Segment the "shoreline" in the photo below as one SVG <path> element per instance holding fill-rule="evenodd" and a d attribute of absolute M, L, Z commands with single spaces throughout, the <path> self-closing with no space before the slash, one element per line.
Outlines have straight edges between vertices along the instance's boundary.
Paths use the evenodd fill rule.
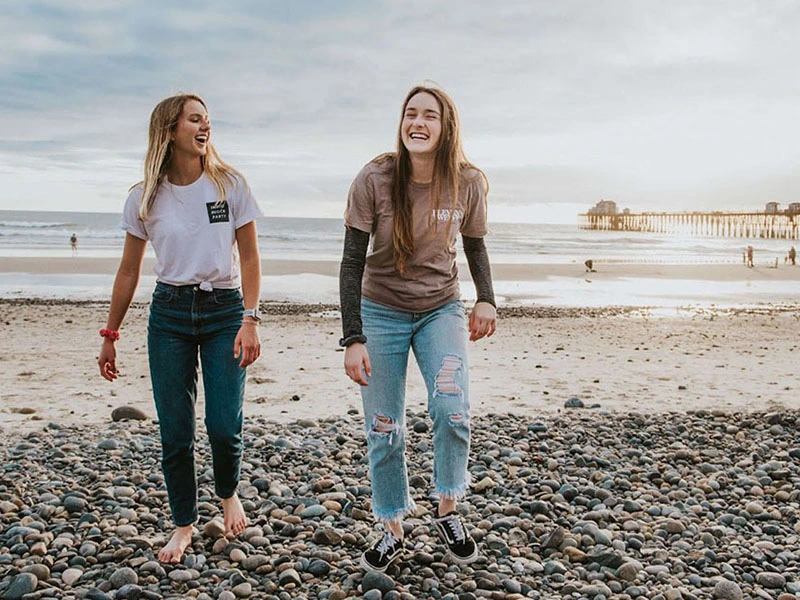
<path fill-rule="evenodd" d="M 522 305 L 518 306 L 497 306 L 498 319 L 555 319 L 600 318 L 627 316 L 651 318 L 665 314 L 665 309 L 653 306 L 613 305 L 598 307 L 587 306 L 577 307 L 554 305 Z M 727 315 L 762 315 L 798 313 L 800 319 L 800 297 L 796 303 L 779 303 L 757 306 L 746 305 L 726 307 L 719 306 L 705 307 L 689 305 L 674 308 L 674 316 L 682 315 L 689 317 L 700 316 L 711 317 Z M 259 302 L 259 310 L 263 315 L 274 316 L 309 316 L 331 318 L 339 318 L 339 304 L 311 302 L 274 301 L 263 301 Z M 107 311 L 111 300 L 33 297 L 15 298 L 0 298 L 0 307 L 26 307 L 70 306 L 98 308 Z M 150 302 L 134 300 L 129 307 L 133 310 L 148 310 Z"/>
<path fill-rule="evenodd" d="M 671 279 L 710 281 L 800 281 L 800 266 L 781 265 L 777 268 L 764 265 L 748 268 L 739 263 L 669 264 L 638 262 L 595 262 L 595 272 L 587 273 L 582 263 L 492 263 L 493 278 L 497 281 L 539 281 L 554 277 L 585 279 L 589 278 L 600 281 L 628 278 Z M 97 275 L 115 275 L 119 262 L 119 257 L 4 257 L 0 263 L 0 273 L 11 273 L 43 275 L 72 274 Z M 339 260 L 292 260 L 263 258 L 262 263 L 262 276 L 273 276 L 309 274 L 338 277 Z M 155 260 L 151 257 L 146 257 L 142 269 L 142 276 L 151 275 Z M 460 264 L 459 268 L 463 279 L 468 279 L 469 273 L 466 264 Z"/>

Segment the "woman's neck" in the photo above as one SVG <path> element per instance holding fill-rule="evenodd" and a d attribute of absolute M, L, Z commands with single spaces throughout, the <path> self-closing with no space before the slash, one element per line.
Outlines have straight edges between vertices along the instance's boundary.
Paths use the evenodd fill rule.
<path fill-rule="evenodd" d="M 173 155 L 167 168 L 167 177 L 170 183 L 181 186 L 189 185 L 198 179 L 202 175 L 203 171 L 202 161 L 197 157 L 182 157 L 177 155 Z"/>
<path fill-rule="evenodd" d="M 434 157 L 410 154 L 411 170 L 411 180 L 417 183 L 429 183 L 433 180 L 434 164 Z"/>

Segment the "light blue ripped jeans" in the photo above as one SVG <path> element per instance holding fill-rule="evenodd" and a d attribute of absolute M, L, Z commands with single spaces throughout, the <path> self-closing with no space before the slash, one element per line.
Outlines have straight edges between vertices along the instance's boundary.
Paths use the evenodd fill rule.
<path fill-rule="evenodd" d="M 405 409 L 405 392 L 409 350 L 412 349 L 428 390 L 428 409 L 433 421 L 434 471 L 433 475 L 435 488 L 440 497 L 459 499 L 464 497 L 469 481 L 467 466 L 470 442 L 467 341 L 468 333 L 464 305 L 457 299 L 431 311 L 420 313 L 405 312 L 362 298 L 361 309 L 372 373 L 368 379 L 369 385 L 361 388 L 368 444 L 373 511 L 376 518 L 385 521 L 396 520 L 414 511 L 415 506 L 410 494 L 405 456 L 406 436 Z"/>

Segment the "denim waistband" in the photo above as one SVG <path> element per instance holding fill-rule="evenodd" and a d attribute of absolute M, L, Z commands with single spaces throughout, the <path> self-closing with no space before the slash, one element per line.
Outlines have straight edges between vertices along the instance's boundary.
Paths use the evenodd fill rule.
<path fill-rule="evenodd" d="M 205 289 L 205 286 L 200 284 L 176 285 L 168 284 L 157 280 L 156 285 L 156 289 L 159 289 L 163 291 L 170 291 L 176 294 L 192 293 L 199 292 L 209 294 L 213 294 L 214 292 L 223 291 L 238 290 L 238 288 L 217 288 Z"/>

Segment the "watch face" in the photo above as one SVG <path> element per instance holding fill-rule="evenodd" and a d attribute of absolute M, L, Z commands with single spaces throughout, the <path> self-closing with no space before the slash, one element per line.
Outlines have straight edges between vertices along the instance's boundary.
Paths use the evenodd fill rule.
<path fill-rule="evenodd" d="M 259 313 L 258 309 L 245 309 L 243 313 L 244 316 L 253 318 L 257 321 L 260 321 L 261 319 L 260 313 Z"/>

